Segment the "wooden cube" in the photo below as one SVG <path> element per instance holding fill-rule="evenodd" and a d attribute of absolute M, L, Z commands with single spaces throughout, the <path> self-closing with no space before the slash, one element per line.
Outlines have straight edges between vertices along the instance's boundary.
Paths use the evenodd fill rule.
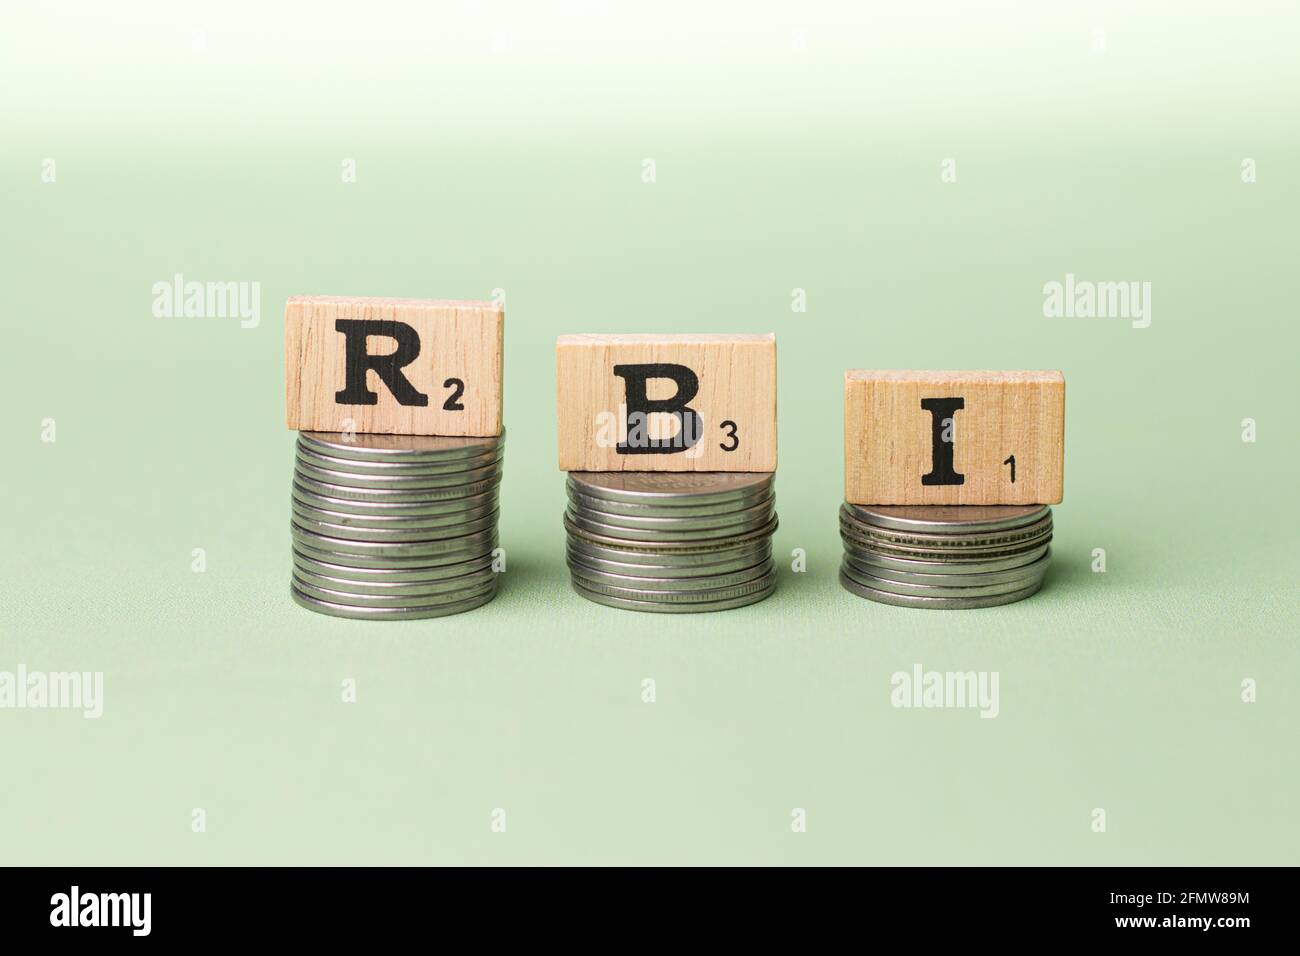
<path fill-rule="evenodd" d="M 289 429 L 336 432 L 352 427 L 356 432 L 456 436 L 494 436 L 502 431 L 503 307 L 491 302 L 319 296 L 299 296 L 288 299 L 285 315 L 286 418 Z"/>
<path fill-rule="evenodd" d="M 845 498 L 851 503 L 933 505 L 1053 504 L 1063 500 L 1064 377 L 1058 371 L 938 371 L 852 370 L 845 374 Z"/>
<path fill-rule="evenodd" d="M 559 467 L 567 471 L 704 471 L 767 472 L 776 470 L 776 350 L 774 334 L 582 335 L 561 335 L 557 342 L 557 394 Z"/>

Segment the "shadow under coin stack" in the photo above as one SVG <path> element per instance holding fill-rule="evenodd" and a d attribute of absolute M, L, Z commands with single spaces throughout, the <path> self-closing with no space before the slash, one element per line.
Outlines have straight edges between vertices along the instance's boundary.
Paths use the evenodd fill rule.
<path fill-rule="evenodd" d="M 320 613 L 356 619 L 416 619 L 454 614 L 486 604 L 497 593 L 493 551 L 497 547 L 498 489 L 501 477 L 504 437 L 469 438 L 371 434 L 343 435 L 334 433 L 300 432 L 297 443 L 292 501 L 293 575 L 290 594 L 298 604 Z"/>
<path fill-rule="evenodd" d="M 591 601 L 624 609 L 673 613 L 716 611 L 757 603 L 774 592 L 776 578 L 771 553 L 771 537 L 776 528 L 773 473 L 647 473 L 569 472 L 567 482 L 569 504 L 563 521 L 568 535 L 567 556 L 574 591 Z"/>
<path fill-rule="evenodd" d="M 840 578 L 844 588 L 870 600 L 900 606 L 948 609 L 988 607 L 1016 602 L 1035 593 L 1041 586 L 1050 557 L 1052 514 L 1050 506 L 864 506 L 845 503 L 840 510 L 840 525 L 845 551 Z"/>

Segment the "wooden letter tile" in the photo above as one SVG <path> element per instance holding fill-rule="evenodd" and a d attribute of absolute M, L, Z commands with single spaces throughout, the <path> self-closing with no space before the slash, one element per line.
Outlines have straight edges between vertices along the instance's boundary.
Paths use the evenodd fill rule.
<path fill-rule="evenodd" d="M 776 469 L 776 348 L 774 335 L 564 335 L 557 340 L 557 394 L 559 466 L 565 471 L 701 471 L 768 472 Z"/>
<path fill-rule="evenodd" d="M 502 363 L 504 311 L 492 302 L 313 296 L 289 298 L 285 315 L 286 417 L 289 429 L 333 432 L 346 430 L 349 421 L 356 432 L 456 436 L 494 436 L 502 431 Z"/>
<path fill-rule="evenodd" d="M 938 371 L 850 370 L 845 375 L 845 497 L 850 503 L 931 505 L 1054 504 L 1063 500 L 1064 377 L 1058 371 Z"/>

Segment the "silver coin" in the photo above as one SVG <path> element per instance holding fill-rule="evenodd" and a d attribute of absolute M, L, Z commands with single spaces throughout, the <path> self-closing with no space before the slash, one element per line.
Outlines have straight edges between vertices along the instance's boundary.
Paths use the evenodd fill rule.
<path fill-rule="evenodd" d="M 617 597 L 584 588 L 579 582 L 571 580 L 571 586 L 576 593 L 590 601 L 615 608 L 656 613 L 699 613 L 729 610 L 757 603 L 769 597 L 775 590 L 775 581 L 764 590 L 759 590 L 733 599 L 708 602 L 684 603 L 666 603 Z"/>
<path fill-rule="evenodd" d="M 336 577 L 317 574 L 295 564 L 292 578 L 312 587 L 332 590 L 348 594 L 379 596 L 403 595 L 417 600 L 419 596 L 471 590 L 494 579 L 495 573 L 490 567 L 466 574 L 429 581 L 389 581 L 358 580 L 348 577 Z"/>
<path fill-rule="evenodd" d="M 1052 531 L 1052 519 L 1050 514 L 1040 520 L 1008 530 L 969 532 L 959 528 L 951 532 L 935 533 L 904 532 L 891 529 L 881 529 L 863 525 L 848 517 L 846 508 L 841 508 L 841 527 L 861 539 L 911 547 L 954 548 L 986 547 L 998 544 L 1013 545 Z"/>
<path fill-rule="evenodd" d="M 924 597 L 902 595 L 866 587 L 841 574 L 840 579 L 841 585 L 847 590 L 857 595 L 879 603 L 905 607 L 915 607 L 941 609 L 968 609 L 997 606 L 1013 603 L 1028 597 L 1037 592 L 1041 586 L 1041 582 L 1022 590 L 999 595 L 973 598 Z"/>
<path fill-rule="evenodd" d="M 1045 525 L 1036 525 L 1024 533 L 1016 532 L 1000 532 L 987 536 L 954 535 L 949 537 L 935 536 L 928 537 L 879 535 L 871 533 L 863 534 L 855 530 L 845 532 L 858 541 L 864 541 L 875 546 L 943 552 L 950 551 L 966 553 L 983 550 L 1010 550 L 1020 547 L 1033 545 L 1051 537 L 1053 529 L 1050 522 Z"/>
<path fill-rule="evenodd" d="M 441 528 L 487 517 L 499 512 L 499 503 L 495 502 L 480 507 L 451 510 L 432 514 L 359 514 L 346 509 L 324 508 L 306 504 L 295 498 L 291 500 L 291 511 L 308 519 L 347 526 L 366 527 L 374 529 Z"/>
<path fill-rule="evenodd" d="M 501 480 L 500 474 L 488 480 L 462 486 L 408 490 L 390 490 L 353 487 L 318 481 L 301 474 L 295 474 L 294 481 L 302 490 L 319 496 L 377 504 L 427 504 L 494 493 Z"/>
<path fill-rule="evenodd" d="M 428 489 L 459 488 L 474 485 L 500 477 L 500 471 L 496 467 L 482 468 L 471 471 L 449 473 L 445 475 L 427 475 L 408 477 L 393 475 L 370 475 L 359 472 L 346 472 L 319 468 L 298 458 L 295 462 L 295 476 L 310 479 L 318 482 L 355 488 L 389 491 L 422 491 Z"/>
<path fill-rule="evenodd" d="M 313 598 L 290 586 L 291 598 L 300 605 L 310 610 L 335 617 L 364 620 L 404 620 L 425 619 L 458 614 L 487 604 L 495 597 L 496 589 L 490 589 L 479 595 L 455 603 L 412 607 L 387 607 L 383 608 L 351 606 Z"/>
<path fill-rule="evenodd" d="M 732 573 L 766 562 L 771 556 L 771 543 L 765 543 L 758 548 L 748 548 L 738 556 L 724 561 L 704 561 L 695 556 L 695 562 L 682 565 L 664 562 L 652 563 L 642 555 L 621 554 L 619 559 L 595 556 L 588 551 L 577 548 L 571 541 L 566 550 L 566 558 L 607 573 L 620 574 L 635 577 L 684 578 Z"/>
<path fill-rule="evenodd" d="M 752 581 L 727 587 L 688 591 L 664 591 L 592 582 L 586 578 L 579 578 L 576 582 L 585 590 L 623 599 L 672 604 L 708 603 L 715 601 L 728 601 L 746 596 L 751 593 L 769 588 L 775 580 L 775 575 L 770 573 Z"/>
<path fill-rule="evenodd" d="M 1050 550 L 1046 555 L 1013 569 L 974 573 L 921 572 L 893 569 L 867 563 L 846 552 L 844 559 L 858 576 L 865 575 L 915 584 L 942 587 L 955 587 L 978 586 L 1014 582 L 1028 583 L 1028 579 L 1042 575 L 1050 562 Z"/>
<path fill-rule="evenodd" d="M 679 592 L 712 591 L 743 585 L 759 579 L 765 579 L 774 573 L 774 565 L 770 560 L 760 565 L 728 573 L 691 577 L 655 577 L 633 576 L 596 569 L 570 559 L 568 566 L 573 577 L 578 578 L 587 588 L 599 585 L 630 588 L 647 591 Z"/>
<path fill-rule="evenodd" d="M 840 507 L 838 516 L 841 527 L 847 527 L 860 534 L 893 539 L 915 538 L 922 541 L 942 539 L 969 539 L 976 542 L 1001 536 L 1013 536 L 1030 534 L 1035 530 L 1051 526 L 1053 519 L 1050 509 L 1034 520 L 1025 521 L 1006 528 L 967 527 L 966 523 L 954 522 L 947 525 L 935 524 L 924 531 L 907 530 L 878 526 L 862 522 L 853 516 L 852 506 L 845 504 Z"/>
<path fill-rule="evenodd" d="M 459 539 L 485 532 L 494 532 L 498 528 L 495 514 L 491 519 L 483 519 L 457 526 L 436 529 L 389 531 L 338 526 L 305 520 L 295 515 L 294 522 L 300 530 L 328 538 L 340 540 L 352 545 L 377 545 L 391 547 L 400 551 L 404 545 L 420 546 L 413 553 L 420 554 L 425 546 L 439 542 Z M 400 556 L 394 553 L 389 556 Z"/>
<path fill-rule="evenodd" d="M 566 491 L 571 502 L 580 509 L 634 517 L 654 517 L 669 518 L 708 517 L 731 514 L 767 503 L 774 503 L 775 497 L 770 491 L 720 502 L 707 502 L 703 504 L 679 504 L 629 503 L 608 499 L 602 499 L 577 492 L 571 481 L 566 483 Z"/>
<path fill-rule="evenodd" d="M 661 550 L 679 545 L 703 545 L 711 549 L 727 546 L 737 538 L 760 532 L 771 526 L 771 520 L 726 528 L 704 528 L 685 530 L 655 532 L 610 526 L 570 513 L 567 521 L 575 528 L 587 534 L 629 545 L 649 546 Z"/>
<path fill-rule="evenodd" d="M 653 557 L 656 561 L 673 559 L 684 562 L 690 560 L 692 556 L 700 556 L 707 560 L 715 560 L 736 550 L 770 541 L 778 523 L 776 517 L 766 528 L 747 534 L 701 542 L 673 542 L 657 543 L 599 536 L 578 528 L 569 521 L 566 514 L 564 524 L 571 543 L 611 549 L 627 554 L 642 554 Z"/>
<path fill-rule="evenodd" d="M 291 492 L 293 501 L 318 510 L 339 512 L 356 516 L 385 517 L 434 517 L 484 509 L 489 510 L 496 508 L 499 502 L 499 494 L 496 488 L 489 492 L 475 496 L 435 499 L 437 500 L 389 504 L 330 497 L 314 494 L 294 484 Z"/>
<path fill-rule="evenodd" d="M 499 467 L 503 461 L 503 456 L 498 454 L 466 459 L 455 459 L 447 463 L 369 462 L 322 455 L 299 443 L 295 452 L 295 459 L 321 469 L 385 476 L 434 476 L 449 475 L 482 468 Z"/>
<path fill-rule="evenodd" d="M 407 608 L 430 607 L 464 601 L 486 592 L 495 592 L 498 583 L 494 577 L 486 582 L 459 590 L 435 592 L 419 595 L 373 595 L 338 591 L 313 585 L 295 576 L 290 584 L 293 588 L 306 596 L 333 603 L 357 607 L 398 607 Z"/>
<path fill-rule="evenodd" d="M 734 524 L 722 525 L 707 524 L 700 526 L 690 523 L 658 528 L 642 528 L 608 524 L 583 513 L 579 513 L 570 508 L 567 514 L 570 522 L 585 531 L 607 537 L 632 541 L 661 543 L 706 541 L 724 539 L 758 530 L 768 525 L 772 519 L 771 508 L 765 508 L 755 516 Z"/>
<path fill-rule="evenodd" d="M 300 528 L 306 531 L 355 543 L 367 543 L 390 544 L 396 547 L 408 544 L 419 544 L 450 539 L 455 539 L 497 528 L 498 512 L 493 512 L 485 517 L 455 524 L 436 527 L 389 529 L 374 529 L 334 524 L 306 518 L 295 511 L 292 520 Z"/>
<path fill-rule="evenodd" d="M 855 576 L 846 570 L 842 570 L 842 577 L 846 577 L 859 585 L 898 596 L 932 599 L 955 599 L 964 601 L 995 597 L 1013 593 L 1019 594 L 1031 588 L 1036 589 L 1040 587 L 1043 579 L 1042 574 L 1015 584 L 991 585 L 967 588 L 943 588 L 908 585 L 876 579 L 868 579 Z"/>
<path fill-rule="evenodd" d="M 922 532 L 943 533 L 959 530 L 966 533 L 985 531 L 1007 530 L 1037 521 L 1052 514 L 1050 506 L 1040 505 L 976 506 L 972 505 L 940 506 L 871 506 L 846 503 L 845 508 L 853 519 L 867 525 L 907 532 Z"/>
<path fill-rule="evenodd" d="M 418 593 L 403 594 L 399 593 L 381 594 L 358 593 L 320 586 L 296 574 L 292 578 L 292 587 L 307 596 L 334 603 L 362 607 L 408 607 L 433 606 L 467 600 L 489 590 L 495 590 L 497 583 L 493 575 L 486 580 L 449 590 L 428 590 Z"/>
<path fill-rule="evenodd" d="M 497 535 L 495 528 L 464 536 L 424 541 L 409 541 L 390 543 L 356 541 L 320 534 L 291 523 L 291 535 L 304 548 L 329 554 L 350 554 L 371 559 L 391 559 L 414 565 L 418 559 L 437 558 L 460 554 L 476 554 L 495 546 Z M 436 560 L 427 560 L 425 564 L 443 563 Z"/>
<path fill-rule="evenodd" d="M 992 560 L 1004 557 L 1010 557 L 1048 544 L 1053 536 L 1049 533 L 1013 546 L 993 546 L 986 548 L 947 549 L 931 548 L 915 548 L 877 542 L 870 542 L 854 537 L 842 529 L 841 536 L 846 548 L 864 552 L 925 561 L 961 561 Z"/>
<path fill-rule="evenodd" d="M 1047 534 L 1017 545 L 983 548 L 916 548 L 877 542 L 865 543 L 860 539 L 842 535 L 846 549 L 852 548 L 856 550 L 905 558 L 933 561 L 954 560 L 979 560 L 1010 556 L 1049 544 L 1053 536 Z"/>
<path fill-rule="evenodd" d="M 1052 518 L 1010 531 L 979 532 L 972 535 L 957 533 L 950 535 L 914 535 L 910 533 L 877 528 L 866 528 L 859 524 L 840 519 L 840 531 L 861 541 L 879 542 L 884 545 L 892 545 L 898 548 L 919 548 L 930 550 L 987 548 L 1008 548 L 1052 533 Z"/>
<path fill-rule="evenodd" d="M 317 559 L 295 548 L 292 552 L 294 568 L 311 575 L 354 581 L 359 584 L 431 583 L 480 572 L 493 567 L 493 556 L 489 553 L 442 565 L 393 568 L 350 567 L 346 565 Z"/>
<path fill-rule="evenodd" d="M 751 541 L 732 547 L 686 553 L 642 550 L 628 550 L 595 545 L 583 539 L 570 535 L 567 539 L 567 549 L 581 556 L 583 560 L 599 559 L 619 563 L 683 569 L 712 566 L 733 561 L 744 561 L 743 566 L 749 566 L 762 560 L 772 552 L 770 538 Z"/>
<path fill-rule="evenodd" d="M 921 574 L 927 573 L 952 574 L 974 574 L 1007 571 L 1022 567 L 1050 554 L 1050 546 L 1045 544 L 1024 552 L 1001 558 L 989 560 L 965 560 L 955 561 L 948 559 L 933 561 L 925 561 L 908 558 L 900 558 L 868 551 L 846 548 L 846 553 L 851 555 L 855 561 L 888 569 Z"/>
<path fill-rule="evenodd" d="M 491 555 L 496 547 L 496 538 L 492 535 L 490 544 L 478 544 L 436 555 L 423 555 L 391 557 L 333 551 L 317 547 L 296 537 L 293 543 L 293 551 L 304 558 L 321 562 L 350 568 L 357 572 L 366 574 L 387 571 L 427 571 L 434 568 L 457 566 L 479 559 L 485 554 Z"/>
<path fill-rule="evenodd" d="M 718 536 L 714 535 L 698 539 L 669 540 L 662 538 L 650 539 L 640 536 L 633 538 L 622 533 L 624 529 L 613 529 L 597 530 L 594 523 L 575 519 L 570 513 L 566 512 L 563 523 L 570 534 L 583 537 L 596 544 L 631 550 L 686 552 L 710 551 L 732 546 L 760 538 L 770 537 L 777 527 L 778 519 L 774 516 L 771 521 L 759 528 L 742 534 Z"/>
<path fill-rule="evenodd" d="M 472 458 L 497 454 L 504 445 L 505 435 L 490 437 L 453 437 L 375 434 L 357 434 L 347 438 L 341 433 L 308 432 L 299 432 L 298 440 L 300 444 L 323 455 L 367 461 L 431 461 L 442 462 L 463 458 Z"/>
<path fill-rule="evenodd" d="M 495 503 L 487 507 L 433 515 L 359 515 L 348 512 L 329 510 L 307 505 L 295 500 L 291 504 L 292 513 L 309 520 L 335 524 L 347 527 L 366 528 L 378 530 L 421 529 L 428 528 L 432 529 L 449 527 L 498 514 L 499 509 Z"/>
<path fill-rule="evenodd" d="M 774 483 L 774 473 L 702 472 L 569 472 L 569 483 L 578 493 L 591 497 L 635 504 L 684 505 L 702 505 L 770 494 Z"/>
<path fill-rule="evenodd" d="M 1022 590 L 1041 582 L 1043 571 L 1039 570 L 1010 582 L 949 585 L 918 584 L 874 576 L 857 571 L 847 560 L 841 565 L 841 574 L 861 585 L 882 591 L 898 594 L 922 597 L 947 597 L 962 598 L 992 596 Z"/>
<path fill-rule="evenodd" d="M 748 527 L 758 527 L 770 520 L 773 513 L 773 502 L 770 498 L 747 509 L 709 516 L 696 514 L 669 517 L 653 516 L 635 516 L 606 512 L 581 506 L 571 501 L 569 508 L 570 513 L 607 526 L 655 533 L 685 531 L 702 533 L 707 529 L 719 529 L 719 534 L 731 533 L 732 529 Z"/>
<path fill-rule="evenodd" d="M 400 471 L 406 469 L 453 470 L 466 470 L 475 466 L 475 462 L 487 463 L 502 460 L 504 455 L 504 445 L 483 448 L 472 454 L 460 454 L 450 457 L 404 456 L 397 460 L 391 460 L 391 456 L 375 457 L 336 454 L 334 450 L 305 440 L 300 436 L 295 445 L 295 453 L 313 460 L 318 458 L 327 463 L 326 467 L 337 467 L 343 470 L 363 469 Z"/>

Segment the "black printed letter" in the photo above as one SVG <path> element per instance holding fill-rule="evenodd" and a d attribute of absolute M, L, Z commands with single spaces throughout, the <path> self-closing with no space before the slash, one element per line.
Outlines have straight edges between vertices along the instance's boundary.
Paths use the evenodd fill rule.
<path fill-rule="evenodd" d="M 367 370 L 374 370 L 402 406 L 428 406 L 428 397 L 415 389 L 400 370 L 418 357 L 421 347 L 419 338 L 414 328 L 405 323 L 383 320 L 340 320 L 336 321 L 335 330 L 345 335 L 345 365 L 346 387 L 335 394 L 336 403 L 352 405 L 378 405 L 378 395 L 367 387 Z M 366 352 L 366 336 L 384 336 L 394 339 L 397 344 L 394 352 L 384 355 L 371 355 Z"/>
<path fill-rule="evenodd" d="M 615 365 L 612 373 L 625 380 L 628 432 L 632 433 L 637 427 L 644 434 L 650 413 L 666 413 L 676 418 L 679 424 L 678 434 L 670 438 L 650 439 L 647 433 L 644 443 L 619 443 L 616 447 L 617 454 L 666 454 L 692 447 L 698 442 L 702 434 L 702 425 L 698 413 L 686 405 L 697 394 L 699 387 L 698 376 L 687 366 L 668 363 Z M 647 384 L 649 379 L 670 378 L 677 386 L 677 392 L 670 400 L 651 400 L 647 398 Z"/>
<path fill-rule="evenodd" d="M 932 416 L 932 470 L 921 477 L 922 484 L 927 486 L 938 485 L 964 485 L 964 475 L 954 472 L 954 451 L 953 432 L 949 432 L 950 440 L 944 441 L 945 422 L 955 429 L 955 412 L 965 407 L 962 397 L 922 399 L 920 403 L 922 409 L 930 411 Z"/>

